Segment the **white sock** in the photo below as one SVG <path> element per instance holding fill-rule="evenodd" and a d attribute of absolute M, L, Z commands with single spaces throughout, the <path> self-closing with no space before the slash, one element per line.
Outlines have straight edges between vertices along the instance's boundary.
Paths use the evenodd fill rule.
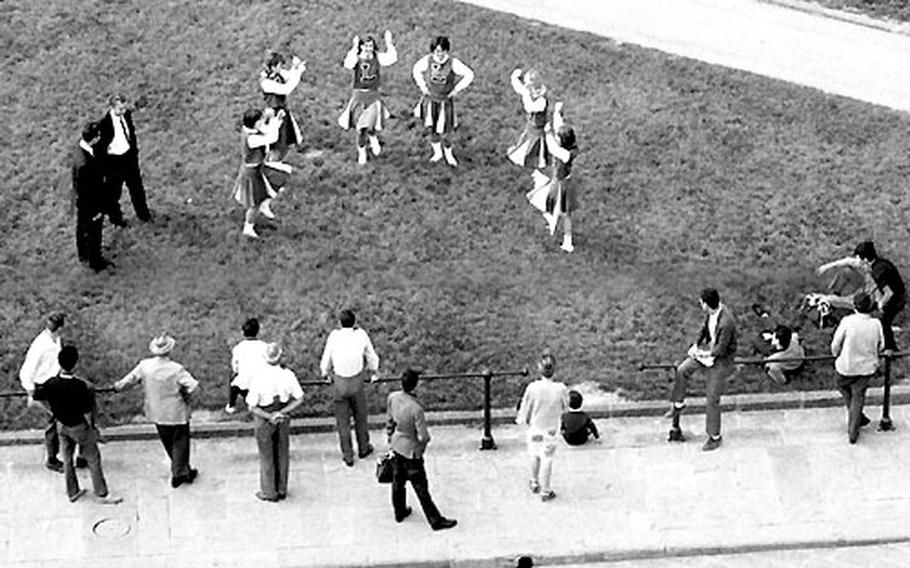
<path fill-rule="evenodd" d="M 449 165 L 455 167 L 458 163 L 453 154 L 452 146 L 447 146 L 443 148 L 446 161 Z"/>
<path fill-rule="evenodd" d="M 367 162 L 367 151 L 366 147 L 358 146 L 358 165 L 365 165 Z"/>
<path fill-rule="evenodd" d="M 274 219 L 275 217 L 274 213 L 271 211 L 270 206 L 272 199 L 265 199 L 259 206 L 259 212 L 265 217 L 270 219 Z"/>
<path fill-rule="evenodd" d="M 381 146 L 378 137 L 374 136 L 369 136 L 369 142 L 372 153 L 377 157 L 381 152 Z"/>
<path fill-rule="evenodd" d="M 430 162 L 437 162 L 443 158 L 442 148 L 441 143 L 437 142 L 431 142 L 431 146 L 433 153 L 430 159 Z"/>

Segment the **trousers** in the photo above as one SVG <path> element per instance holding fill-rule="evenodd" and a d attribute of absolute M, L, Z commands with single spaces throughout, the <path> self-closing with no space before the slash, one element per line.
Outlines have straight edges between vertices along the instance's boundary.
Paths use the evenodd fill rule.
<path fill-rule="evenodd" d="M 156 428 L 160 439 L 167 454 L 171 461 L 171 474 L 173 478 L 185 478 L 189 476 L 191 467 L 190 464 L 190 432 L 189 423 L 174 425 L 156 424 Z"/>
<path fill-rule="evenodd" d="M 853 443 L 858 439 L 860 430 L 860 424 L 863 411 L 866 390 L 870 382 L 874 375 L 848 376 L 842 375 L 838 375 L 837 382 L 837 387 L 843 398 L 848 411 L 848 424 L 847 428 L 849 441 Z"/>
<path fill-rule="evenodd" d="M 355 433 L 359 453 L 364 454 L 371 448 L 368 427 L 368 413 L 364 381 L 365 371 L 351 377 L 342 377 L 335 375 L 333 379 L 334 385 L 334 411 L 342 455 L 347 460 L 353 459 L 353 449 L 350 430 L 351 419 L 353 419 Z"/>
<path fill-rule="evenodd" d="M 681 403 L 685 398 L 689 382 L 695 373 L 701 373 L 705 375 L 706 417 L 706 431 L 709 436 L 716 437 L 720 436 L 721 428 L 721 420 L 720 401 L 727 379 L 735 369 L 732 364 L 722 361 L 716 361 L 713 367 L 707 367 L 692 357 L 687 357 L 677 368 L 670 399 L 672 402 Z"/>
<path fill-rule="evenodd" d="M 443 518 L 430 495 L 424 462 L 422 458 L 409 459 L 393 451 L 392 457 L 393 475 L 391 490 L 391 499 L 396 519 L 403 519 L 407 508 L 406 499 L 406 483 L 410 482 L 413 489 L 416 494 L 428 523 L 433 527 Z"/>
<path fill-rule="evenodd" d="M 275 425 L 259 416 L 254 416 L 254 428 L 260 463 L 260 491 L 265 498 L 270 499 L 284 498 L 287 494 L 288 488 L 289 464 L 289 440 L 290 424 L 287 419 Z"/>
<path fill-rule="evenodd" d="M 71 498 L 77 494 L 80 489 L 74 463 L 74 455 L 77 445 L 81 450 L 81 456 L 87 461 L 95 494 L 100 497 L 107 497 L 108 491 L 102 468 L 100 452 L 97 445 L 97 431 L 86 423 L 73 426 L 60 426 L 60 436 L 63 448 L 63 460 L 67 494 Z"/>

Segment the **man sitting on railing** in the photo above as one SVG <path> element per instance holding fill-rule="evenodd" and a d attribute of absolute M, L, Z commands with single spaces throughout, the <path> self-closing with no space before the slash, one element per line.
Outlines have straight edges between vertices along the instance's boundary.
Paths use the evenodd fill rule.
<path fill-rule="evenodd" d="M 802 359 L 805 355 L 805 350 L 801 343 L 798 335 L 785 325 L 778 325 L 770 335 L 769 339 L 773 352 L 766 356 L 766 360 L 770 362 L 765 365 L 766 372 L 773 381 L 779 384 L 787 384 L 794 373 L 798 372 L 804 365 L 804 361 L 793 361 L 771 362 L 777 360 Z"/>

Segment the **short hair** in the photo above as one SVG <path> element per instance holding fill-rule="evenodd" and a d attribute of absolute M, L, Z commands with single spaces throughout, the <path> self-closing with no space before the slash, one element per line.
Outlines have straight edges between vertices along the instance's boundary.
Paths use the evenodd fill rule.
<path fill-rule="evenodd" d="M 94 139 L 98 135 L 99 131 L 99 124 L 94 121 L 87 121 L 83 126 L 81 136 L 82 140 L 88 142 Z"/>
<path fill-rule="evenodd" d="M 284 55 L 275 51 L 271 51 L 266 59 L 264 64 L 266 68 L 271 68 L 278 65 L 285 63 L 286 59 Z"/>
<path fill-rule="evenodd" d="M 548 352 L 544 352 L 538 364 L 541 374 L 545 377 L 549 378 L 553 376 L 555 372 L 556 361 L 554 356 Z"/>
<path fill-rule="evenodd" d="M 244 127 L 249 128 L 255 128 L 256 123 L 261 119 L 262 115 L 262 111 L 258 109 L 250 108 L 244 112 L 242 119 L 242 123 Z"/>
<path fill-rule="evenodd" d="M 533 568 L 533 559 L 528 556 L 520 556 L 517 560 L 516 568 Z"/>
<path fill-rule="evenodd" d="M 65 322 L 65 315 L 60 312 L 54 312 L 49 314 L 46 320 L 46 328 L 52 332 L 56 331 L 64 326 Z"/>
<path fill-rule="evenodd" d="M 345 328 L 350 328 L 354 326 L 356 322 L 356 317 L 352 310 L 348 309 L 344 309 L 339 312 L 338 318 L 340 325 Z"/>
<path fill-rule="evenodd" d="M 699 296 L 700 300 L 706 304 L 710 309 L 715 309 L 719 306 L 720 302 L 720 298 L 719 294 L 717 290 L 713 288 L 706 288 L 701 291 Z"/>
<path fill-rule="evenodd" d="M 784 325 L 777 325 L 773 332 L 774 336 L 777 338 L 778 342 L 783 349 L 787 349 L 790 345 L 792 338 L 792 330 L 788 326 Z"/>
<path fill-rule="evenodd" d="M 538 71 L 532 68 L 524 72 L 522 82 L 527 86 L 534 86 L 539 87 L 544 85 L 543 81 Z"/>
<path fill-rule="evenodd" d="M 402 375 L 401 382 L 402 390 L 407 393 L 411 393 L 416 387 L 419 381 L 421 371 L 409 367 Z"/>
<path fill-rule="evenodd" d="M 857 245 L 854 250 L 854 255 L 864 260 L 872 261 L 878 258 L 876 250 L 873 242 L 869 240 L 865 240 Z"/>
<path fill-rule="evenodd" d="M 568 150 L 573 150 L 577 148 L 576 136 L 573 127 L 566 125 L 562 125 L 558 130 L 556 134 L 561 147 Z"/>
<path fill-rule="evenodd" d="M 128 101 L 127 97 L 121 93 L 115 93 L 111 94 L 108 100 L 111 107 L 115 106 L 118 103 L 127 103 Z"/>
<path fill-rule="evenodd" d="M 257 318 L 253 317 L 246 320 L 242 326 L 242 330 L 244 337 L 253 338 L 257 337 L 259 333 L 260 329 L 260 324 Z"/>
<path fill-rule="evenodd" d="M 69 372 L 74 369 L 79 359 L 79 354 L 77 348 L 72 345 L 64 345 L 58 354 L 58 362 L 62 370 Z"/>
<path fill-rule="evenodd" d="M 431 41 L 430 46 L 430 52 L 434 51 L 438 47 L 442 48 L 442 50 L 447 52 L 451 51 L 451 46 L 449 38 L 446 36 L 441 35 L 436 37 Z"/>
<path fill-rule="evenodd" d="M 372 43 L 375 49 L 378 45 L 374 37 L 370 35 L 359 37 L 358 46 L 358 52 L 362 48 L 364 44 L 368 43 Z"/>
<path fill-rule="evenodd" d="M 855 310 L 860 313 L 865 313 L 867 314 L 873 312 L 875 308 L 875 303 L 867 292 L 858 292 L 853 298 L 853 302 Z"/>
<path fill-rule="evenodd" d="M 582 394 L 575 390 L 570 390 L 568 394 L 569 401 L 568 403 L 570 408 L 575 410 L 580 409 L 583 403 L 583 398 Z"/>

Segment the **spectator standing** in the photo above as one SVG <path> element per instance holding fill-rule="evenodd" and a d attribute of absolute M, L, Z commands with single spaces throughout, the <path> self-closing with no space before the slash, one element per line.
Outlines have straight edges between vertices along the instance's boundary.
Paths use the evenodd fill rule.
<path fill-rule="evenodd" d="M 255 434 L 260 462 L 260 489 L 256 494 L 257 498 L 264 501 L 274 502 L 285 499 L 288 491 L 290 414 L 302 403 L 302 390 L 295 374 L 290 370 L 279 365 L 282 349 L 278 344 L 272 343 L 267 346 L 266 357 L 262 363 L 252 371 L 246 401 L 253 415 Z"/>
<path fill-rule="evenodd" d="M 426 518 L 432 529 L 437 531 L 451 528 L 457 525 L 457 520 L 443 517 L 433 501 L 429 492 L 424 459 L 426 448 L 431 438 L 427 427 L 424 410 L 414 393 L 419 381 L 419 373 L 409 368 L 402 376 L 402 390 L 390 393 L 387 399 L 389 445 L 392 452 L 393 475 L 391 491 L 391 498 L 396 522 L 402 522 L 413 512 L 406 502 L 406 484 L 409 480 L 420 503 Z"/>
<path fill-rule="evenodd" d="M 565 384 L 553 380 L 556 363 L 555 356 L 545 352 L 538 363 L 539 378 L 527 385 L 517 413 L 516 424 L 527 424 L 527 446 L 530 457 L 530 474 L 529 487 L 533 493 L 540 493 L 542 501 L 546 502 L 557 496 L 551 488 L 551 478 L 553 462 L 562 415 L 568 408 L 568 391 Z"/>
<path fill-rule="evenodd" d="M 599 433 L 595 424 L 588 414 L 581 409 L 583 402 L 583 396 L 578 392 L 571 389 L 568 393 L 568 402 L 569 410 L 562 417 L 561 432 L 567 444 L 575 446 L 586 444 L 590 436 L 599 440 Z"/>
<path fill-rule="evenodd" d="M 263 365 L 269 344 L 257 338 L 260 331 L 260 324 L 257 318 L 249 318 L 242 326 L 244 339 L 232 348 L 231 366 L 234 376 L 230 384 L 229 399 L 224 411 L 230 414 L 236 413 L 236 402 L 239 396 L 245 398 L 248 392 L 251 371 Z"/>
<path fill-rule="evenodd" d="M 121 502 L 122 498 L 110 495 L 102 469 L 100 452 L 97 445 L 99 433 L 92 423 L 95 406 L 94 393 L 86 381 L 76 377 L 73 372 L 79 359 L 78 350 L 72 346 L 65 346 L 59 351 L 58 358 L 60 370 L 56 375 L 36 387 L 34 394 L 36 400 L 47 401 L 55 420 L 60 422 L 61 426 L 60 436 L 63 443 L 63 472 L 65 477 L 67 494 L 70 501 L 75 502 L 87 492 L 80 488 L 74 465 L 74 453 L 78 444 L 90 471 L 94 490 L 97 500 L 103 504 L 116 504 Z"/>
<path fill-rule="evenodd" d="M 356 320 L 354 313 L 349 309 L 344 309 L 339 314 L 340 329 L 333 330 L 327 338 L 320 366 L 322 375 L 326 381 L 334 383 L 334 410 L 342 455 L 345 465 L 354 466 L 353 450 L 350 432 L 350 425 L 352 417 L 358 448 L 358 456 L 362 459 L 373 453 L 373 447 L 370 442 L 367 420 L 368 412 L 364 381 L 369 380 L 373 383 L 377 378 L 379 359 L 365 330 L 355 326 Z"/>
<path fill-rule="evenodd" d="M 868 294 L 861 292 L 854 297 L 855 313 L 843 318 L 836 329 L 831 342 L 831 351 L 835 358 L 835 369 L 837 373 L 837 386 L 848 410 L 848 439 L 851 444 L 856 443 L 861 427 L 870 423 L 870 419 L 863 414 L 866 388 L 879 369 L 879 356 L 885 345 L 885 339 L 882 322 L 870 316 L 876 305 Z"/>
<path fill-rule="evenodd" d="M 148 207 L 139 164 L 137 138 L 127 98 L 121 94 L 114 94 L 109 98 L 110 109 L 99 122 L 99 138 L 94 147 L 94 155 L 100 159 L 103 168 L 108 202 L 108 216 L 115 226 L 126 227 L 126 223 L 119 203 L 123 184 L 127 186 L 132 204 L 138 219 L 144 222 L 151 222 L 151 214 Z"/>
<path fill-rule="evenodd" d="M 91 144 L 97 140 L 99 133 L 98 123 L 89 122 L 84 125 L 79 142 L 73 149 L 71 160 L 72 188 L 72 200 L 76 215 L 76 238 L 78 260 L 85 264 L 98 273 L 113 264 L 103 258 L 101 250 L 102 240 L 103 216 L 105 208 L 103 176 L 102 171 Z"/>
<path fill-rule="evenodd" d="M 149 347 L 152 357 L 141 360 L 129 373 L 113 385 L 114 390 L 119 392 L 139 382 L 143 384 L 146 418 L 155 425 L 161 442 L 171 462 L 171 487 L 176 488 L 185 483 L 193 483 L 199 472 L 190 466 L 190 417 L 189 398 L 197 389 L 199 384 L 183 366 L 170 358 L 170 354 L 176 343 L 173 337 L 162 333 L 151 340 Z"/>
<path fill-rule="evenodd" d="M 706 378 L 706 429 L 708 437 L 702 448 L 705 452 L 717 449 L 722 444 L 720 400 L 726 380 L 735 370 L 733 360 L 737 345 L 737 331 L 734 317 L 727 307 L 721 303 L 717 289 L 707 288 L 700 293 L 699 301 L 701 308 L 707 314 L 695 344 L 690 347 L 686 358 L 677 368 L 670 398 L 671 407 L 664 417 L 674 419 L 674 430 L 678 422 L 678 418 L 685 405 L 685 397 L 689 382 L 695 373 L 704 373 Z M 684 440 L 681 434 L 672 440 Z"/>
<path fill-rule="evenodd" d="M 58 356 L 62 348 L 62 340 L 61 335 L 65 322 L 65 314 L 54 312 L 47 317 L 44 328 L 31 343 L 19 372 L 20 383 L 27 394 L 27 402 L 29 406 L 33 404 L 36 387 L 49 379 L 58 375 L 61 369 L 58 360 Z M 44 433 L 46 454 L 45 466 L 50 470 L 60 473 L 64 473 L 64 464 L 59 459 L 60 441 L 57 429 L 57 424 L 50 409 L 47 405 L 41 405 L 47 412 L 47 420 Z"/>

